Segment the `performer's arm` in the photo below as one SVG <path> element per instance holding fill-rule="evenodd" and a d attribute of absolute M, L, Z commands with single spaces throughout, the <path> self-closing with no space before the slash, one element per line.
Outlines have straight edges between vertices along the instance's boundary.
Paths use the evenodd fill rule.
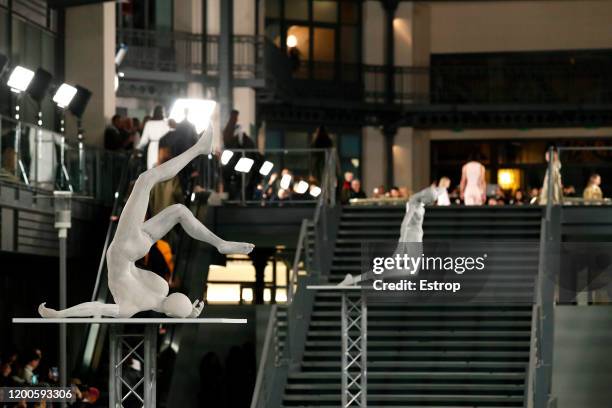
<path fill-rule="evenodd" d="M 42 317 L 49 318 L 87 317 L 99 317 L 103 316 L 110 317 L 117 317 L 119 314 L 119 305 L 115 304 L 106 304 L 99 302 L 87 302 L 62 310 L 55 310 L 46 307 L 44 302 L 38 308 L 39 313 Z"/>

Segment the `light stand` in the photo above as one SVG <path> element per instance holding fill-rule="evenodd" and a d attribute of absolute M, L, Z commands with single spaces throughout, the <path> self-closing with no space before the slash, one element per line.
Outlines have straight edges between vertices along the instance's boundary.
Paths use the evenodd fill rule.
<path fill-rule="evenodd" d="M 55 228 L 58 230 L 59 246 L 59 260 L 60 264 L 59 279 L 59 301 L 60 311 L 67 308 L 67 238 L 68 231 L 71 227 L 71 211 L 72 191 L 54 191 Z M 60 324 L 60 337 L 59 341 L 60 347 L 60 387 L 67 387 L 67 335 L 66 324 Z M 63 404 L 64 408 L 67 405 Z"/>

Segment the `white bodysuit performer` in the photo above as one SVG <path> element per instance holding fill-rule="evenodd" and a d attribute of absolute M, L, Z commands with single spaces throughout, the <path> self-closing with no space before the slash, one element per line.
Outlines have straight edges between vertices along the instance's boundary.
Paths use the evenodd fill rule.
<path fill-rule="evenodd" d="M 98 302 L 87 302 L 59 311 L 47 308 L 44 303 L 39 306 L 39 312 L 42 317 L 53 318 L 76 317 L 130 317 L 139 312 L 153 310 L 176 318 L 197 317 L 201 313 L 204 303 L 198 300 L 192 304 L 186 295 L 179 293 L 169 294 L 169 285 L 163 278 L 152 272 L 137 268 L 135 262 L 145 256 L 154 243 L 168 233 L 176 224 L 180 224 L 189 235 L 195 239 L 209 243 L 217 248 L 221 254 L 249 254 L 255 246 L 249 243 L 224 241 L 209 230 L 183 205 L 177 204 L 168 207 L 152 218 L 145 221 L 150 191 L 155 184 L 173 178 L 198 155 L 211 153 L 213 132 L 209 132 L 200 138 L 196 144 L 180 155 L 158 166 L 146 171 L 139 176 L 121 214 L 115 236 L 108 249 L 106 257 L 108 268 L 108 285 L 116 304 L 106 304 Z"/>
<path fill-rule="evenodd" d="M 406 205 L 406 213 L 402 221 L 398 245 L 394 253 L 394 256 L 398 254 L 409 254 L 410 256 L 419 257 L 422 253 L 423 231 L 423 225 L 425 210 L 425 206 L 436 202 L 438 196 L 442 193 L 442 189 L 430 186 L 412 195 Z M 342 286 L 354 285 L 360 282 L 371 280 L 376 276 L 371 272 L 367 272 L 355 277 L 348 273 L 343 281 L 337 285 Z M 384 277 L 393 277 L 394 273 L 386 273 Z"/>

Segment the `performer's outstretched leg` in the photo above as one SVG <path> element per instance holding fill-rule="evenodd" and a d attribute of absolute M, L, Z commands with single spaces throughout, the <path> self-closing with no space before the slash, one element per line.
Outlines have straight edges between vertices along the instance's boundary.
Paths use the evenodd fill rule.
<path fill-rule="evenodd" d="M 150 192 L 154 185 L 162 181 L 169 180 L 175 176 L 195 158 L 201 154 L 206 154 L 210 153 L 212 146 L 212 132 L 207 132 L 201 136 L 196 144 L 181 154 L 156 167 L 143 172 L 138 178 L 122 212 L 117 229 L 117 236 L 124 237 L 129 237 L 131 233 L 140 231 L 148 207 Z"/>
<path fill-rule="evenodd" d="M 45 302 L 40 305 L 38 310 L 40 315 L 45 318 L 56 318 L 79 317 L 99 317 L 103 316 L 110 317 L 117 317 L 119 314 L 120 305 L 112 304 L 106 304 L 98 302 L 87 302 L 62 310 L 56 310 L 47 308 Z"/>
<path fill-rule="evenodd" d="M 180 204 L 175 204 L 166 208 L 154 217 L 144 223 L 142 230 L 150 236 L 154 242 L 166 235 L 176 224 L 180 224 L 187 233 L 193 238 L 210 244 L 216 247 L 218 251 L 224 254 L 249 254 L 255 246 L 253 244 L 241 242 L 231 242 L 221 239 L 212 232 L 197 219 L 188 208 Z"/>

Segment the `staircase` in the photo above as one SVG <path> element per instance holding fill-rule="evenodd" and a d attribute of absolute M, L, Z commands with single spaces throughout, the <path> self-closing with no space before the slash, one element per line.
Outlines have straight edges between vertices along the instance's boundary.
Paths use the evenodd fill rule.
<path fill-rule="evenodd" d="M 496 303 L 491 305 L 370 305 L 368 313 L 368 407 L 438 407 L 455 408 L 476 407 L 480 408 L 523 407 L 526 375 L 530 349 L 531 306 Z M 337 407 L 341 405 L 341 382 L 340 301 L 337 293 L 319 292 L 316 297 L 302 362 L 298 370 L 290 372 L 283 400 L 283 407 Z M 541 209 L 536 207 L 460 208 L 427 208 L 424 226 L 425 240 L 489 240 L 522 241 L 539 239 Z M 345 207 L 342 214 L 329 281 L 336 284 L 348 273 L 360 273 L 361 242 L 365 240 L 397 240 L 404 211 L 403 207 Z M 533 281 L 520 275 L 538 268 L 538 245 L 533 245 L 532 249 L 521 252 L 520 260 L 511 253 L 505 253 L 496 261 L 507 271 L 504 282 L 495 283 L 526 294 L 533 292 Z M 279 331 L 280 341 L 284 338 L 283 327 Z"/>

